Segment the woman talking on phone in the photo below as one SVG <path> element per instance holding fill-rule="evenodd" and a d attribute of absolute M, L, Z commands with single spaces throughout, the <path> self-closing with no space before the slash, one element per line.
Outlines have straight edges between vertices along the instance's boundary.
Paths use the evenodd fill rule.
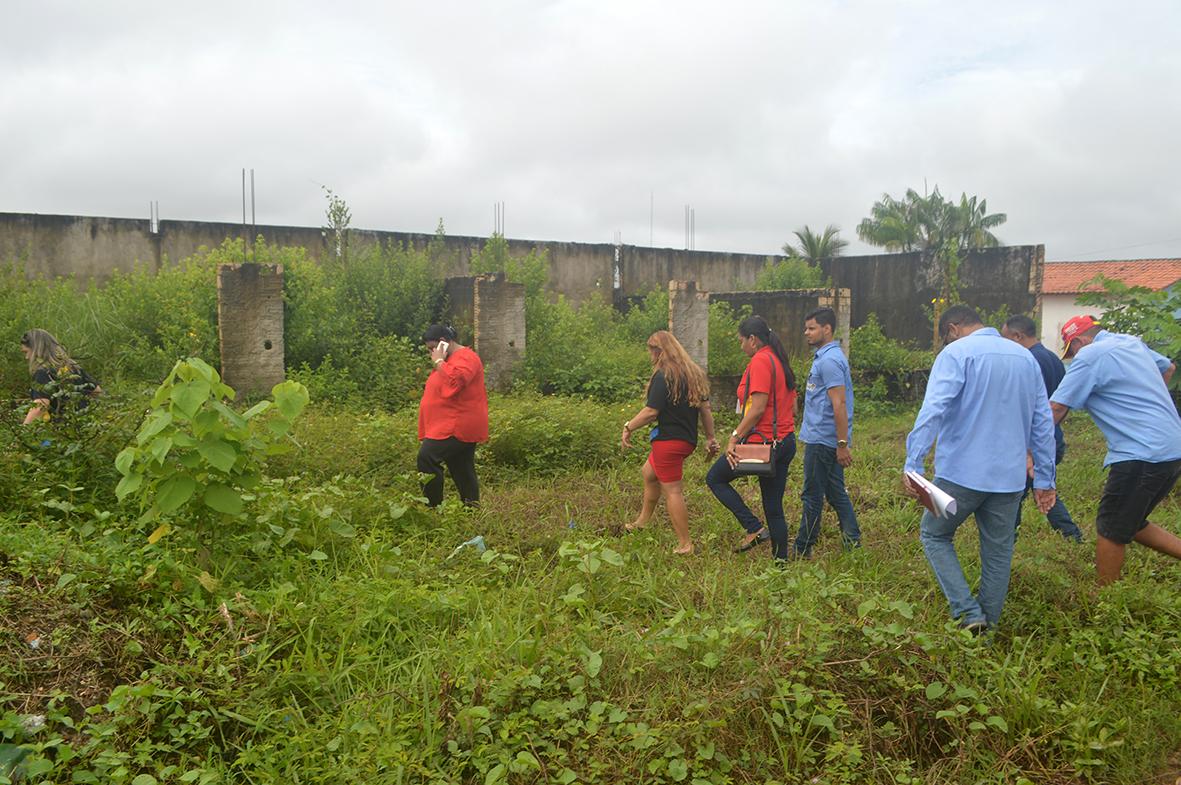
<path fill-rule="evenodd" d="M 450 325 L 432 324 L 421 337 L 429 351 L 433 368 L 427 379 L 419 410 L 418 433 L 421 444 L 417 459 L 418 471 L 432 476 L 422 486 L 430 507 L 438 506 L 442 502 L 444 483 L 444 464 L 450 473 L 464 505 L 473 506 L 479 502 L 479 485 L 475 467 L 476 444 L 489 440 L 488 403 L 482 362 L 475 351 L 456 342 L 457 332 Z"/>
<path fill-rule="evenodd" d="M 730 436 L 725 452 L 707 473 L 706 483 L 716 497 L 736 518 L 747 533 L 735 551 L 748 551 L 770 538 L 773 558 L 783 560 L 789 559 L 788 532 L 783 504 L 788 469 L 796 450 L 794 431 L 794 412 L 796 397 L 795 380 L 784 345 L 761 316 L 750 316 L 739 323 L 738 334 L 741 348 L 750 359 L 737 391 L 741 420 Z M 731 484 L 739 475 L 736 445 L 747 440 L 776 443 L 771 453 L 775 473 L 769 477 L 759 477 L 760 496 L 766 524 L 761 523 Z"/>

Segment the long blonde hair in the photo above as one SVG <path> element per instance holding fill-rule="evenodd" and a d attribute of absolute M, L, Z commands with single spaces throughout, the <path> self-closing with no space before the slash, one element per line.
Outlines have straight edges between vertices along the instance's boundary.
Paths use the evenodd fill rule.
<path fill-rule="evenodd" d="M 25 332 L 21 339 L 21 345 L 28 347 L 32 350 L 28 360 L 30 374 L 34 374 L 37 370 L 44 369 L 59 372 L 63 369 L 73 370 L 77 367 L 75 362 L 70 358 L 66 350 L 51 333 L 42 329 L 35 328 Z"/>
<path fill-rule="evenodd" d="M 710 388 L 708 378 L 704 370 L 691 359 L 681 343 L 668 330 L 661 330 L 652 334 L 648 340 L 648 346 L 656 346 L 660 350 L 654 361 L 653 377 L 658 370 L 663 373 L 668 388 L 670 401 L 676 405 L 685 396 L 691 407 L 698 408 L 709 399 Z M 652 384 L 650 377 L 648 387 Z"/>

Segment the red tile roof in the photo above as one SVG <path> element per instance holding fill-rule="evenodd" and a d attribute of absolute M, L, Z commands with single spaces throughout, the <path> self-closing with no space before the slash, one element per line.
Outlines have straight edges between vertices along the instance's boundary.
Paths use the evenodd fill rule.
<path fill-rule="evenodd" d="M 1157 290 L 1166 289 L 1181 279 L 1181 259 L 1143 259 L 1139 260 L 1118 260 L 1083 262 L 1047 262 L 1044 267 L 1042 290 L 1043 294 L 1068 294 L 1083 291 L 1082 284 L 1098 275 L 1102 275 L 1110 279 L 1119 280 L 1130 286 L 1139 286 Z M 1100 287 L 1088 286 L 1089 291 Z"/>

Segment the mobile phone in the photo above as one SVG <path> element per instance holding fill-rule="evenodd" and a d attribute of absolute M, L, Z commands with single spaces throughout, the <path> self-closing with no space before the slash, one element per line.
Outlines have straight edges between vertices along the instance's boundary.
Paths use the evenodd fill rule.
<path fill-rule="evenodd" d="M 445 356 L 449 348 L 449 342 L 445 341 L 440 341 L 437 345 L 437 349 Z"/>

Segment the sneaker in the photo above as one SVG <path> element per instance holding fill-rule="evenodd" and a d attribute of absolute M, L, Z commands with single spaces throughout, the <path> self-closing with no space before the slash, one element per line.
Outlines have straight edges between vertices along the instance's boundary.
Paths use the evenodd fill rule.
<path fill-rule="evenodd" d="M 987 623 L 983 621 L 974 621 L 972 622 L 964 622 L 960 623 L 959 628 L 967 631 L 974 637 L 979 637 L 987 632 L 989 628 Z"/>

